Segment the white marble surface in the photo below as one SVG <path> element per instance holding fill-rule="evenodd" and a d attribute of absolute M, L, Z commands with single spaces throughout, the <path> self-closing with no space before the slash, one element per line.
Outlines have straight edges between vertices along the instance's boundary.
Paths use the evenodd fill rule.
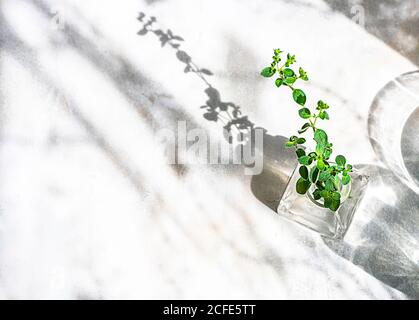
<path fill-rule="evenodd" d="M 369 107 L 377 91 L 387 82 L 401 73 L 417 69 L 415 65 L 343 15 L 333 11 L 323 1 L 206 1 L 200 0 L 152 1 L 2 0 L 0 4 L 0 104 L 0 299 L 31 298 L 84 298 L 107 299 L 167 298 L 366 299 L 404 299 L 412 295 L 366 269 L 355 266 L 351 257 L 326 244 L 319 236 L 279 217 L 255 197 L 250 188 L 251 177 L 243 175 L 242 167 L 193 165 L 178 169 L 165 164 L 155 153 L 154 133 L 161 127 L 173 128 L 178 120 L 187 120 L 189 126 L 203 128 L 215 139 L 221 140 L 221 126 L 202 117 L 202 106 L 207 99 L 205 83 L 194 75 L 183 73 L 184 66 L 170 48 L 162 46 L 154 35 L 137 36 L 142 24 L 136 18 L 139 11 L 156 16 L 159 27 L 171 30 L 185 39 L 182 47 L 198 65 L 212 71 L 211 83 L 220 93 L 223 101 L 233 101 L 256 124 L 273 136 L 290 136 L 299 122 L 289 97 L 259 77 L 259 70 L 269 62 L 272 47 L 280 47 L 293 52 L 310 73 L 312 82 L 305 87 L 313 101 L 324 96 L 333 107 L 327 128 L 334 137 L 336 151 L 351 155 L 351 163 L 371 164 L 378 161 L 368 139 L 367 120 Z M 61 28 L 54 26 L 58 16 Z"/>

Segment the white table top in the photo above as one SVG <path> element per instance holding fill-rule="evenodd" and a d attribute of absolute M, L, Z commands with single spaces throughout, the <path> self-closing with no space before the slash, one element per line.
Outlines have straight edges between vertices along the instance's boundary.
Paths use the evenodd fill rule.
<path fill-rule="evenodd" d="M 142 24 L 136 20 L 139 10 L 156 17 L 158 27 L 185 38 L 180 47 L 201 67 L 210 70 L 214 75 L 205 77 L 219 93 L 222 101 L 233 102 L 257 126 L 265 129 L 274 142 L 293 133 L 300 122 L 290 97 L 259 76 L 260 69 L 270 62 L 273 47 L 293 52 L 312 80 L 305 86 L 310 102 L 323 97 L 331 106 L 331 120 L 326 127 L 334 139 L 336 154 L 345 153 L 353 164 L 376 165 L 378 160 L 368 138 L 367 118 L 371 103 L 378 90 L 394 77 L 417 68 L 414 64 L 322 1 L 206 1 L 202 0 L 150 1 L 32 1 L 2 0 L 0 15 L 0 104 L 1 108 L 0 199 L 0 298 L 157 298 L 374 299 L 404 299 L 419 294 L 418 262 L 417 241 L 411 234 L 391 229 L 390 217 L 408 211 L 413 222 L 418 220 L 417 194 L 410 193 L 410 205 L 398 205 L 399 191 L 406 195 L 387 170 L 379 169 L 388 180 L 385 185 L 400 188 L 383 199 L 369 198 L 365 212 L 386 203 L 394 209 L 377 211 L 377 215 L 362 216 L 358 223 L 363 230 L 343 243 L 326 243 L 316 234 L 281 218 L 257 198 L 251 188 L 251 180 L 238 165 L 201 165 L 169 166 L 153 155 L 164 147 L 154 139 L 157 129 L 176 127 L 178 121 L 186 120 L 189 128 L 203 128 L 214 141 L 222 141 L 220 123 L 204 120 L 202 107 L 208 99 L 205 82 L 191 73 L 184 73 L 184 65 L 169 46 L 162 46 L 154 34 L 136 35 Z M 380 212 L 389 217 L 384 230 L 381 223 Z"/>

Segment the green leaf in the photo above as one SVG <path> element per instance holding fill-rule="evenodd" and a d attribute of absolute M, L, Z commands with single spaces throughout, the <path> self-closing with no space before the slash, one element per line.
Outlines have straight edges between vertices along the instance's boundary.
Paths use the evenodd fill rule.
<path fill-rule="evenodd" d="M 351 180 L 351 179 L 350 175 L 343 175 L 342 178 L 342 184 L 345 185 L 349 184 Z"/>
<path fill-rule="evenodd" d="M 325 159 L 329 159 L 329 158 L 332 153 L 332 149 L 329 147 L 327 147 L 324 152 L 324 157 Z"/>
<path fill-rule="evenodd" d="M 286 77 L 284 80 L 285 83 L 289 85 L 291 85 L 298 79 L 294 76 L 292 77 Z"/>
<path fill-rule="evenodd" d="M 308 77 L 306 72 L 300 67 L 299 70 L 299 75 L 302 80 L 307 81 L 308 81 Z"/>
<path fill-rule="evenodd" d="M 329 120 L 329 116 L 327 112 L 325 111 L 320 111 L 319 114 L 319 118 L 323 120 Z"/>
<path fill-rule="evenodd" d="M 331 178 L 327 180 L 325 184 L 325 189 L 329 191 L 333 191 L 335 190 L 335 186 L 334 183 L 333 178 Z"/>
<path fill-rule="evenodd" d="M 295 146 L 295 142 L 289 141 L 285 143 L 285 147 L 290 148 L 294 146 Z"/>
<path fill-rule="evenodd" d="M 280 87 L 282 85 L 283 81 L 283 79 L 279 78 L 278 77 L 275 81 L 275 85 L 278 87 Z"/>
<path fill-rule="evenodd" d="M 310 173 L 310 180 L 312 183 L 316 183 L 319 173 L 319 169 L 315 166 L 311 168 Z"/>
<path fill-rule="evenodd" d="M 284 76 L 287 77 L 291 77 L 295 76 L 295 74 L 293 70 L 289 68 L 285 68 L 283 71 Z"/>
<path fill-rule="evenodd" d="M 321 195 L 325 200 L 329 198 L 331 198 L 331 196 L 330 191 L 324 189 L 322 190 L 321 191 Z"/>
<path fill-rule="evenodd" d="M 325 110 L 329 108 L 329 106 L 321 100 L 319 100 L 317 104 L 317 110 Z"/>
<path fill-rule="evenodd" d="M 310 126 L 310 125 L 309 123 L 305 123 L 298 132 L 301 134 L 307 131 Z"/>
<path fill-rule="evenodd" d="M 310 165 L 312 161 L 312 159 L 308 156 L 303 156 L 298 159 L 298 160 L 300 164 L 306 165 Z"/>
<path fill-rule="evenodd" d="M 313 160 L 317 158 L 317 154 L 314 152 L 310 152 L 308 155 L 309 157 L 313 159 Z"/>
<path fill-rule="evenodd" d="M 306 155 L 305 151 L 303 150 L 305 149 L 300 148 L 296 150 L 297 157 L 299 158 Z"/>
<path fill-rule="evenodd" d="M 302 106 L 304 106 L 306 101 L 306 96 L 304 92 L 300 89 L 295 89 L 293 92 L 293 98 L 295 102 Z"/>
<path fill-rule="evenodd" d="M 303 144 L 307 141 L 306 140 L 305 138 L 298 138 L 296 142 L 298 143 L 296 144 Z"/>
<path fill-rule="evenodd" d="M 297 181 L 296 185 L 296 189 L 297 193 L 301 194 L 305 194 L 309 188 L 310 188 L 311 184 L 309 181 L 304 179 L 305 178 L 301 178 Z"/>
<path fill-rule="evenodd" d="M 261 71 L 261 75 L 265 77 L 270 77 L 274 75 L 276 71 L 276 69 L 271 67 L 267 67 L 265 68 Z"/>
<path fill-rule="evenodd" d="M 327 181 L 331 176 L 330 172 L 326 170 L 322 171 L 321 170 L 319 177 L 319 181 Z"/>
<path fill-rule="evenodd" d="M 325 131 L 321 129 L 317 129 L 315 132 L 314 136 L 314 140 L 319 144 L 321 144 L 326 146 L 327 144 L 328 139 L 327 135 Z"/>
<path fill-rule="evenodd" d="M 323 160 L 322 159 L 318 159 L 317 163 L 317 167 L 319 170 L 323 170 L 326 166 Z"/>
<path fill-rule="evenodd" d="M 341 198 L 341 194 L 338 192 L 333 192 L 332 195 L 332 199 L 336 200 L 340 200 Z"/>
<path fill-rule="evenodd" d="M 337 211 L 340 205 L 340 199 L 337 200 L 332 198 L 328 207 L 329 208 L 333 211 Z"/>
<path fill-rule="evenodd" d="M 288 53 L 287 55 L 287 59 L 286 66 L 288 67 L 295 62 L 295 55 L 292 55 Z"/>
<path fill-rule="evenodd" d="M 330 208 L 332 204 L 332 200 L 333 201 L 331 197 L 327 197 L 325 198 L 324 199 L 324 205 L 326 208 Z"/>
<path fill-rule="evenodd" d="M 309 176 L 308 170 L 306 166 L 301 166 L 299 169 L 300 176 L 305 179 L 308 180 L 308 174 Z"/>
<path fill-rule="evenodd" d="M 353 166 L 349 164 L 347 164 L 347 167 L 346 167 L 349 172 L 351 172 L 353 168 Z"/>
<path fill-rule="evenodd" d="M 346 158 L 344 157 L 345 156 L 340 155 L 336 156 L 335 161 L 338 166 L 340 166 L 344 167 L 346 163 Z"/>
<path fill-rule="evenodd" d="M 320 189 L 316 189 L 313 193 L 313 197 L 315 200 L 319 200 L 321 197 L 321 191 Z"/>
<path fill-rule="evenodd" d="M 320 156 L 321 154 L 322 156 L 325 151 L 325 146 L 322 144 L 318 143 L 316 146 L 316 154 Z"/>
<path fill-rule="evenodd" d="M 299 110 L 299 114 L 301 118 L 306 119 L 310 118 L 311 114 L 310 110 L 307 108 L 303 108 Z"/>

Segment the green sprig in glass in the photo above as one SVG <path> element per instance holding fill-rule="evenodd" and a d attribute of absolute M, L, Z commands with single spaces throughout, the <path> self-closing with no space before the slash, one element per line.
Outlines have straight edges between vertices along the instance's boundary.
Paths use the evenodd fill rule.
<path fill-rule="evenodd" d="M 306 105 L 307 97 L 304 91 L 294 86 L 298 80 L 307 81 L 309 80 L 307 73 L 303 68 L 299 67 L 297 72 L 291 67 L 296 61 L 295 55 L 288 53 L 283 63 L 281 56 L 283 52 L 279 49 L 274 49 L 271 66 L 265 68 L 261 71 L 261 75 L 268 78 L 276 75 L 275 83 L 276 87 L 288 87 L 292 92 L 293 99 L 299 106 L 298 115 L 306 121 L 298 131 L 299 135 L 306 133 L 311 128 L 316 146 L 315 151 L 306 154 L 303 145 L 307 142 L 304 137 L 294 135 L 290 137 L 285 146 L 289 148 L 294 148 L 300 165 L 298 172 L 300 176 L 296 184 L 296 191 L 303 195 L 310 191 L 311 187 L 315 186 L 312 196 L 315 201 L 323 201 L 323 206 L 333 211 L 337 211 L 341 204 L 342 196 L 341 194 L 342 186 L 348 185 L 351 181 L 350 172 L 352 172 L 352 166 L 346 163 L 346 158 L 342 155 L 335 156 L 335 163 L 330 162 L 333 144 L 328 141 L 328 136 L 324 130 L 317 127 L 317 119 L 325 120 L 329 120 L 329 115 L 327 111 L 329 109 L 329 105 L 321 100 L 318 101 L 314 112 Z"/>

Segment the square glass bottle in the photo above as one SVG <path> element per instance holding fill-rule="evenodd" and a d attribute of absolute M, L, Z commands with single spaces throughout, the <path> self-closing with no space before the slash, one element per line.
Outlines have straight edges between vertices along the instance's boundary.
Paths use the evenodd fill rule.
<path fill-rule="evenodd" d="M 277 209 L 278 214 L 286 218 L 294 221 L 317 232 L 326 237 L 337 239 L 342 239 L 349 227 L 355 212 L 365 193 L 369 178 L 369 176 L 355 169 L 351 173 L 351 183 L 348 185 L 347 196 L 336 212 L 324 207 L 322 203 L 315 200 L 311 197 L 308 191 L 304 196 L 296 192 L 296 183 L 300 177 L 298 170 L 299 164 L 293 172 L 289 180 L 285 191 Z"/>

